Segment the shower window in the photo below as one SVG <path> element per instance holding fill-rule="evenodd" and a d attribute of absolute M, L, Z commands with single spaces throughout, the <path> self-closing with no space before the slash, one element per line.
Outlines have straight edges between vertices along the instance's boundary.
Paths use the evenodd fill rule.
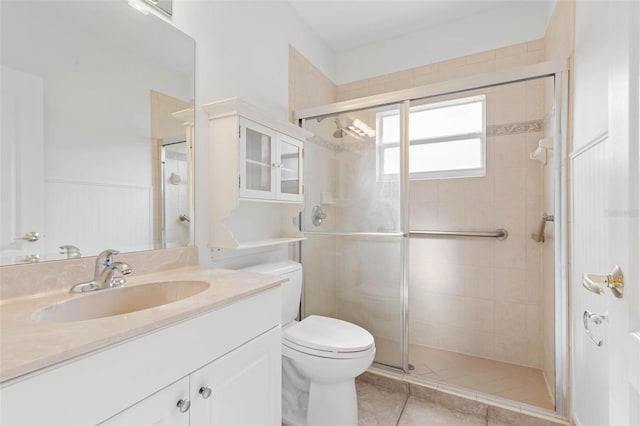
<path fill-rule="evenodd" d="M 481 95 L 411 107 L 409 118 L 409 137 L 410 141 L 409 162 L 410 179 L 418 179 L 485 176 L 485 151 L 486 129 L 485 96 Z M 399 173 L 400 166 L 398 161 L 400 145 L 399 135 L 400 117 L 396 111 L 378 113 L 377 120 L 378 172 L 382 178 Z"/>

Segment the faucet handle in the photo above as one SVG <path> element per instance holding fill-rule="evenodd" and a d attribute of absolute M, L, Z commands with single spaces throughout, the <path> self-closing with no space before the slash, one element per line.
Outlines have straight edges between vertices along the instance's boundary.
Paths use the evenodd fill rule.
<path fill-rule="evenodd" d="M 113 262 L 113 256 L 117 255 L 120 253 L 118 250 L 112 249 L 108 249 L 103 251 L 98 255 L 96 262 L 96 264 L 103 264 L 107 266 L 110 266 Z"/>

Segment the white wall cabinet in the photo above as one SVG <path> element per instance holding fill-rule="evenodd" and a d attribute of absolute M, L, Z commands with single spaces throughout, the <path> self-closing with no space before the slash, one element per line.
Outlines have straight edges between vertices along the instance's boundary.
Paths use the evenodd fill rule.
<path fill-rule="evenodd" d="M 2 384 L 0 391 L 0 424 L 8 426 L 21 425 L 80 425 L 99 424 L 110 425 L 280 425 L 281 372 L 280 337 L 281 294 L 278 286 L 159 330 L 91 353 Z M 190 408 L 183 413 L 177 405 L 179 400 L 190 401 Z M 211 395 L 206 398 L 198 392 L 203 387 L 211 388 Z"/>
<path fill-rule="evenodd" d="M 303 153 L 302 141 L 284 135 L 240 116 L 239 125 L 240 134 L 239 149 L 239 198 L 265 200 L 290 201 L 303 202 L 303 183 L 302 179 Z"/>
<path fill-rule="evenodd" d="M 303 209 L 304 193 L 303 171 L 304 155 L 303 141 L 312 136 L 309 132 L 290 123 L 277 120 L 260 110 L 236 98 L 206 104 L 204 108 L 209 116 L 209 201 L 210 223 L 209 246 L 215 248 L 250 248 L 296 241 L 303 238 L 297 222 L 299 212 Z"/>

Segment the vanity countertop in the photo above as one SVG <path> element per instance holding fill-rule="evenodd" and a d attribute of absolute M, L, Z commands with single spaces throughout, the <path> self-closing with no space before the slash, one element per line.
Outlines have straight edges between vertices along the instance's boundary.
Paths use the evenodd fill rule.
<path fill-rule="evenodd" d="M 57 302 L 71 298 L 82 297 L 92 293 L 71 295 L 68 290 L 39 294 L 0 301 L 0 382 L 6 381 L 137 336 L 154 331 L 180 321 L 228 304 L 280 284 L 285 278 L 254 273 L 217 269 L 207 269 L 196 265 L 152 274 L 128 277 L 126 286 L 131 286 L 160 281 L 176 281 L 195 280 L 208 282 L 211 286 L 201 293 L 179 301 L 135 312 L 96 319 L 53 323 L 39 322 L 32 318 L 33 314 L 43 308 Z"/>

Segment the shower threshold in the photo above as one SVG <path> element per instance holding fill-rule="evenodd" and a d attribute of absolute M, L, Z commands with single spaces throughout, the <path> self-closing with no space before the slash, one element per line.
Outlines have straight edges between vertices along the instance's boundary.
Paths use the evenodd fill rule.
<path fill-rule="evenodd" d="M 425 385 L 436 389 L 449 391 L 473 399 L 482 399 L 486 402 L 494 402 L 501 406 L 510 406 L 518 410 L 548 414 L 554 411 L 554 403 L 547 386 L 542 370 L 538 369 L 420 345 L 409 344 L 409 353 L 409 371 L 405 373 L 398 369 L 375 363 L 370 372 L 391 376 L 399 380 Z M 383 339 L 376 339 L 376 345 L 382 355 L 387 347 L 395 347 L 397 343 Z"/>

